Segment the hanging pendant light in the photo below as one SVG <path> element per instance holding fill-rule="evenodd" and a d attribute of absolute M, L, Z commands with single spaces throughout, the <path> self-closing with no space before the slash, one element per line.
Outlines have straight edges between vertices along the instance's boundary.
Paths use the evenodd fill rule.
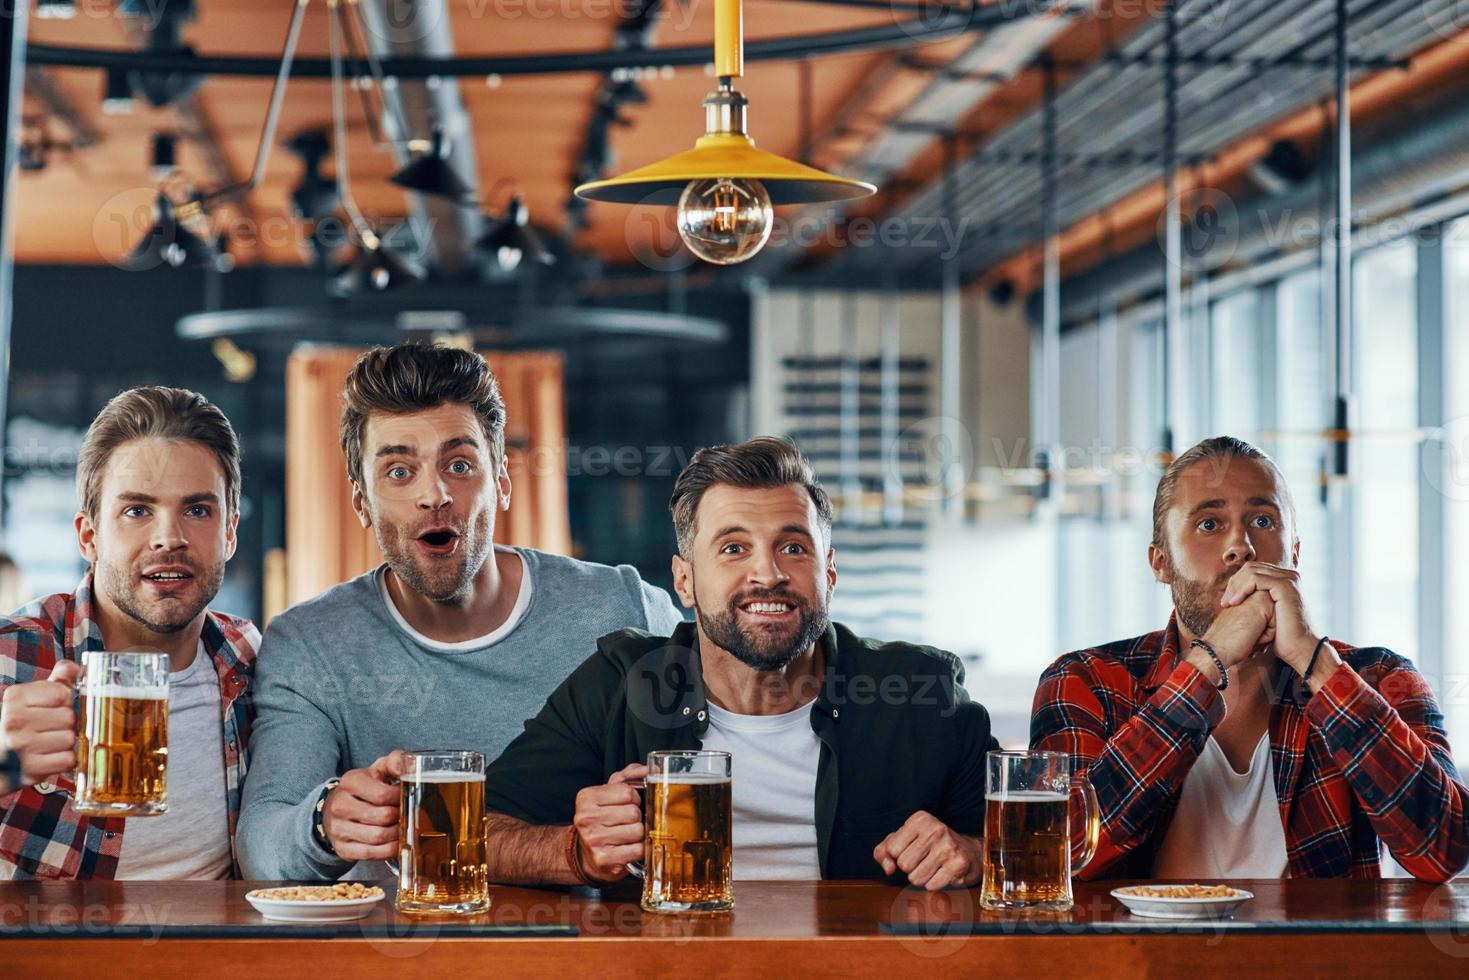
<path fill-rule="evenodd" d="M 471 203 L 472 196 L 468 186 L 458 175 L 446 159 L 450 146 L 448 139 L 442 128 L 436 128 L 422 153 L 407 165 L 389 178 L 391 183 L 418 193 L 446 198 L 456 203 Z"/>
<path fill-rule="evenodd" d="M 747 99 L 733 88 L 733 79 L 743 75 L 742 0 L 715 0 L 715 69 L 719 88 L 705 98 L 706 132 L 691 150 L 613 178 L 581 184 L 574 194 L 588 200 L 630 204 L 676 204 L 679 236 L 695 255 L 712 263 L 726 265 L 745 261 L 760 251 L 769 239 L 775 205 L 830 202 L 870 196 L 877 189 L 871 184 L 839 177 L 756 148 L 745 127 Z"/>
<path fill-rule="evenodd" d="M 334 272 L 329 287 L 330 293 L 341 298 L 393 291 L 422 281 L 426 272 L 414 262 L 389 250 L 377 235 L 369 232 L 364 236 L 355 256 Z"/>
<path fill-rule="evenodd" d="M 152 269 L 164 264 L 174 268 L 197 268 L 207 266 L 214 261 L 216 252 L 210 243 L 186 227 L 185 222 L 203 212 L 198 201 L 192 201 L 179 208 L 161 191 L 155 201 L 154 222 L 124 260 L 127 268 L 137 271 Z"/>
<path fill-rule="evenodd" d="M 511 272 L 525 262 L 553 265 L 556 259 L 545 247 L 540 236 L 529 223 L 529 214 L 521 195 L 517 193 L 511 197 L 505 212 L 475 243 L 476 248 L 494 258 L 502 271 Z"/>

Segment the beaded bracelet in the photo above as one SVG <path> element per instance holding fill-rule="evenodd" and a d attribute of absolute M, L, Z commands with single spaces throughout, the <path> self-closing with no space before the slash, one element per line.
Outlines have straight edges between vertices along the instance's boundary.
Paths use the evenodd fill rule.
<path fill-rule="evenodd" d="M 342 781 L 338 778 L 333 778 L 326 782 L 313 809 L 313 833 L 317 841 L 333 856 L 337 856 L 337 852 L 324 830 L 324 810 L 327 798 L 332 791 L 339 786 Z"/>
<path fill-rule="evenodd" d="M 1228 678 L 1227 669 L 1211 645 L 1200 638 L 1194 638 L 1189 646 L 1199 648 L 1204 650 L 1212 660 L 1220 674 L 1220 680 L 1216 690 L 1222 691 L 1228 688 Z"/>

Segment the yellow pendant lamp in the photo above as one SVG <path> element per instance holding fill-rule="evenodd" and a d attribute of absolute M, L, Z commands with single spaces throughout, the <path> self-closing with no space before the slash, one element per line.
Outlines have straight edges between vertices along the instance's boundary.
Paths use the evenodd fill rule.
<path fill-rule="evenodd" d="M 688 151 L 613 178 L 583 184 L 574 189 L 577 196 L 588 200 L 630 204 L 677 204 L 677 225 L 681 238 L 694 254 L 709 262 L 725 265 L 746 261 L 761 250 L 771 234 L 773 205 L 833 202 L 870 196 L 877 189 L 871 184 L 839 177 L 756 148 L 745 130 L 746 97 L 733 89 L 733 79 L 743 75 L 742 0 L 715 0 L 715 69 L 719 88 L 705 98 L 706 134 Z"/>

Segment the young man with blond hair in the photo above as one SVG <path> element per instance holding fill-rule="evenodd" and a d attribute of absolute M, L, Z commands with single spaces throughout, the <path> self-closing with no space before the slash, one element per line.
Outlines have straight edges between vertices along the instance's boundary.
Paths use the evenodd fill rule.
<path fill-rule="evenodd" d="M 235 433 L 221 411 L 193 391 L 141 386 L 114 397 L 88 428 L 78 460 L 76 478 L 80 509 L 74 520 L 79 548 L 90 567 L 74 593 L 48 596 L 0 620 L 0 757 L 8 794 L 0 797 L 0 879 L 227 878 L 238 870 L 234 834 L 251 720 L 249 690 L 259 635 L 252 623 L 208 609 L 235 549 L 240 497 L 239 445 Z M 73 702 L 83 652 L 161 651 L 169 656 L 168 813 L 143 819 L 86 817 L 74 811 L 77 723 Z"/>
<path fill-rule="evenodd" d="M 1382 647 L 1355 647 L 1319 632 L 1300 594 L 1295 510 L 1284 478 L 1268 455 L 1239 439 L 1217 436 L 1186 451 L 1167 468 L 1157 488 L 1148 558 L 1156 579 L 1171 589 L 1175 610 L 1164 630 L 1064 655 L 1043 674 L 1033 706 L 1032 748 L 1067 752 L 1096 789 L 1103 825 L 1097 853 L 1080 876 L 1173 879 L 1380 876 L 1379 849 L 1383 845 L 1402 867 L 1420 879 L 1446 882 L 1469 863 L 1469 793 L 1455 769 L 1441 715 L 1428 684 L 1407 659 Z"/>

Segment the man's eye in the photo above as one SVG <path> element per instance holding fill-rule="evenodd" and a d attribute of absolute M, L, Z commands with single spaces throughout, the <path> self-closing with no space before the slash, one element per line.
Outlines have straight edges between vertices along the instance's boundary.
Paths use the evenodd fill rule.
<path fill-rule="evenodd" d="M 390 479 L 397 480 L 407 479 L 408 473 L 408 468 L 401 466 L 396 466 L 388 469 L 387 474 Z"/>
<path fill-rule="evenodd" d="M 459 475 L 464 475 L 472 471 L 473 467 L 467 460 L 455 460 L 449 467 L 450 471 Z"/>
<path fill-rule="evenodd" d="M 1255 519 L 1257 527 L 1264 529 L 1269 529 L 1275 527 L 1275 522 L 1271 516 L 1267 515 L 1260 515 Z"/>
<path fill-rule="evenodd" d="M 806 550 L 803 545 L 797 543 L 793 543 L 786 546 L 787 553 L 798 554 L 805 553 Z"/>
<path fill-rule="evenodd" d="M 1210 532 L 1218 528 L 1218 523 L 1216 519 L 1211 518 L 1207 518 L 1198 522 L 1197 526 L 1200 531 Z"/>
<path fill-rule="evenodd" d="M 201 518 L 209 516 L 210 512 L 209 506 L 201 505 L 195 505 L 189 508 L 188 513 L 192 516 Z"/>
<path fill-rule="evenodd" d="M 133 517 L 141 517 L 146 516 L 147 512 L 146 506 L 138 505 L 132 505 L 124 510 L 124 516 Z"/>
<path fill-rule="evenodd" d="M 727 544 L 721 548 L 721 553 L 726 554 L 735 554 L 742 550 L 742 546 L 735 544 Z"/>

